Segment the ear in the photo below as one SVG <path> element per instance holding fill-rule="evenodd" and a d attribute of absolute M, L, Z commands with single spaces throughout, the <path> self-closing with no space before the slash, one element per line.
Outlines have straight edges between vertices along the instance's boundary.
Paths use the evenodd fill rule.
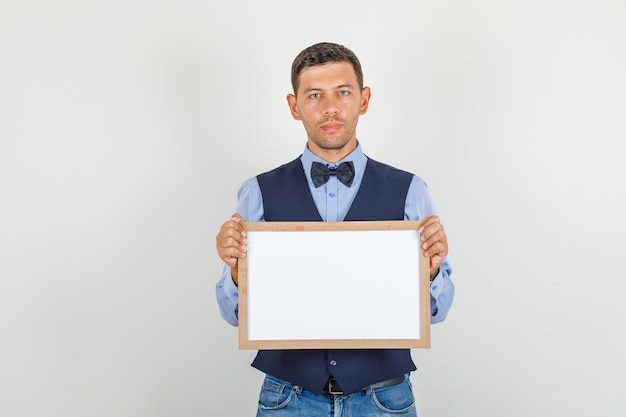
<path fill-rule="evenodd" d="M 371 97 L 371 91 L 369 87 L 364 87 L 361 93 L 360 113 L 358 114 L 363 115 L 367 112 L 369 101 Z"/>
<path fill-rule="evenodd" d="M 293 118 L 296 120 L 301 120 L 301 116 L 300 116 L 297 104 L 295 95 L 293 94 L 288 94 L 286 98 L 289 106 L 289 108 Z"/>

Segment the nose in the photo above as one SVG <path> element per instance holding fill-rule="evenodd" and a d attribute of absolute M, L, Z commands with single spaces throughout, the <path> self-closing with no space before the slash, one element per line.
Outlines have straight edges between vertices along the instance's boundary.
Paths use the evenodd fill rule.
<path fill-rule="evenodd" d="M 334 115 L 338 113 L 339 111 L 339 107 L 337 101 L 334 97 L 329 97 L 325 100 L 324 105 L 324 114 L 327 115 Z"/>

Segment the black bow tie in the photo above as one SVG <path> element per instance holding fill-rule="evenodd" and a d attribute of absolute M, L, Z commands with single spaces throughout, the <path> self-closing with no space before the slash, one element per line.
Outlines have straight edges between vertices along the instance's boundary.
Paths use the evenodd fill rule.
<path fill-rule="evenodd" d="M 354 179 L 354 166 L 352 161 L 342 163 L 335 168 L 331 169 L 326 165 L 316 162 L 312 162 L 311 173 L 312 181 L 316 188 L 326 183 L 329 179 L 331 175 L 336 175 L 339 180 L 346 186 L 350 187 Z"/>

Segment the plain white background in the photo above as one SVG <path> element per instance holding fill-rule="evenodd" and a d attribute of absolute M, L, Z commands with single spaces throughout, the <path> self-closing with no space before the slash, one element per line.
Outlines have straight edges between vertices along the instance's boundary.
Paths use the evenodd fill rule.
<path fill-rule="evenodd" d="M 213 290 L 222 268 L 214 248 L 214 234 L 235 208 L 237 188 L 245 179 L 297 157 L 306 142 L 303 128 L 289 116 L 285 95 L 290 92 L 289 68 L 297 52 L 319 40 L 343 43 L 359 55 L 373 95 L 369 112 L 361 120 L 357 134 L 367 155 L 415 173 L 427 180 L 448 234 L 457 296 L 447 321 L 432 327 L 432 349 L 413 351 L 419 370 L 412 376 L 420 416 L 625 416 L 624 390 L 626 370 L 624 231 L 626 171 L 621 143 L 626 137 L 626 4 L 621 0 L 568 1 L 560 0 L 367 2 L 209 1 L 0 1 L 0 415 L 10 417 L 89 417 L 253 416 L 262 375 L 249 366 L 255 352 L 237 350 L 237 331 L 220 319 Z"/>

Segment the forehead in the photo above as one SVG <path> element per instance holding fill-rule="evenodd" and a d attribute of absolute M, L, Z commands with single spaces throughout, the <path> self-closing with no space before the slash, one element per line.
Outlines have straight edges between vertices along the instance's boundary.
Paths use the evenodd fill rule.
<path fill-rule="evenodd" d="M 357 77 L 353 67 L 349 62 L 332 62 L 305 68 L 301 72 L 299 76 L 299 91 L 311 89 L 331 89 L 340 86 L 351 86 L 356 88 L 358 85 Z"/>

